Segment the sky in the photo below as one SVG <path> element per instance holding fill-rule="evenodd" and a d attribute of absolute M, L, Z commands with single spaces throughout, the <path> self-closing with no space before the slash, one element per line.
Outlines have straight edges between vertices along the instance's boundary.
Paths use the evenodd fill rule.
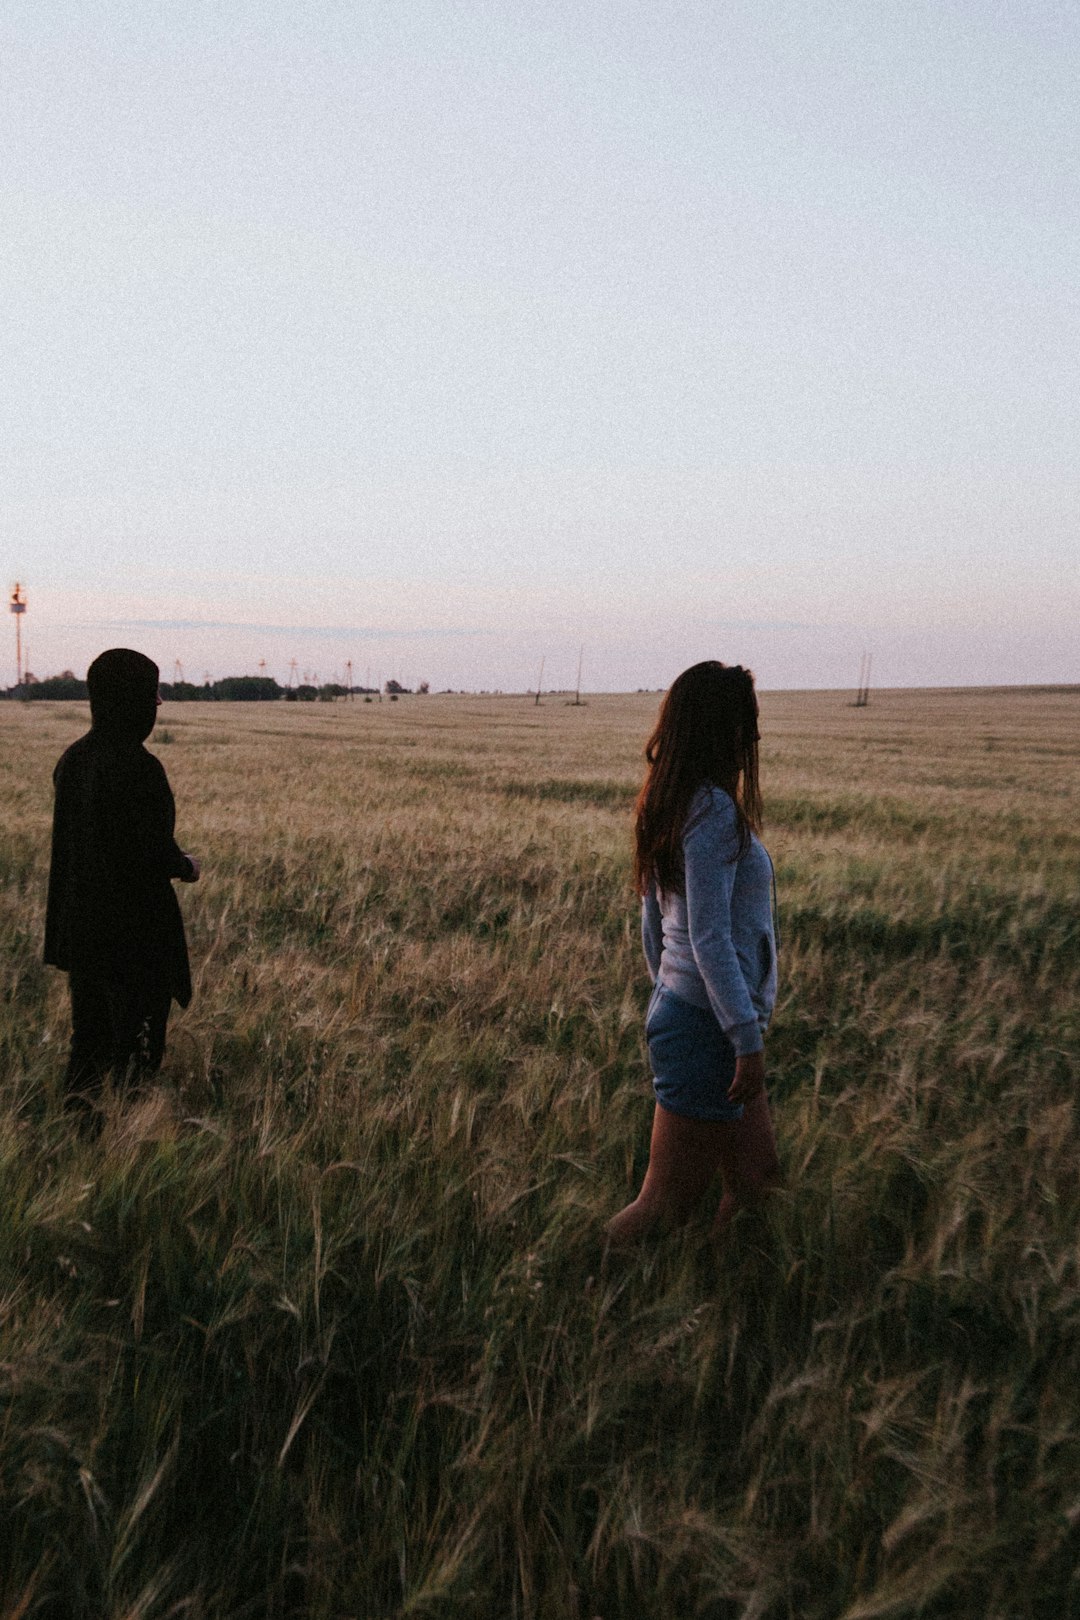
<path fill-rule="evenodd" d="M 39 676 L 84 666 L 104 645 L 133 645 L 192 680 L 257 670 L 363 680 L 516 691 L 575 684 L 597 691 L 663 686 L 698 657 L 749 663 L 763 687 L 854 686 L 864 652 L 881 686 L 1079 682 L 1080 584 L 1080 8 L 1050 0 L 588 0 L 7 0 L 0 13 L 0 558 L 27 594 L 27 664 Z M 15 680 L 14 618 L 0 644 L 0 686 Z"/>

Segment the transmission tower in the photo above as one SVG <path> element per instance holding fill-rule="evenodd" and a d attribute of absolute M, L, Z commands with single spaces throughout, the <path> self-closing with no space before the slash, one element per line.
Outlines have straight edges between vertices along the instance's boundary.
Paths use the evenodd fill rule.
<path fill-rule="evenodd" d="M 25 594 L 17 581 L 9 599 L 9 611 L 15 618 L 17 657 L 17 686 L 22 686 L 24 677 L 23 664 L 22 631 L 22 616 L 27 612 L 27 606 Z"/>

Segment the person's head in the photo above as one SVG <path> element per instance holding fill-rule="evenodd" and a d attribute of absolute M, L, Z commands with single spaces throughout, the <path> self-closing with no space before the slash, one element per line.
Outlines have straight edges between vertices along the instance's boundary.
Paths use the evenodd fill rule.
<path fill-rule="evenodd" d="M 655 728 L 646 747 L 647 773 L 636 807 L 635 840 L 635 881 L 642 894 L 655 878 L 663 889 L 679 888 L 682 880 L 681 839 L 690 801 L 704 784 L 718 785 L 731 795 L 738 813 L 741 847 L 745 848 L 751 830 L 760 830 L 761 806 L 758 776 L 758 705 L 751 671 L 711 660 L 692 665 L 677 678 L 663 700 Z"/>
<path fill-rule="evenodd" d="M 89 666 L 87 677 L 92 723 L 95 730 L 106 730 L 143 741 L 154 728 L 158 703 L 159 668 L 153 661 L 139 652 L 126 648 L 114 648 L 101 653 Z"/>

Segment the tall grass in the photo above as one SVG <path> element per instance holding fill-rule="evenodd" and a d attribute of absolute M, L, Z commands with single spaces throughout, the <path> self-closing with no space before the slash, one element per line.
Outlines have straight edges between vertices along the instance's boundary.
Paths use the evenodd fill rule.
<path fill-rule="evenodd" d="M 167 709 L 158 746 L 178 796 L 182 840 L 205 859 L 204 881 L 185 894 L 197 998 L 173 1023 L 162 1084 L 112 1109 L 99 1143 L 80 1140 L 58 1108 L 67 1023 L 63 979 L 39 965 L 52 760 L 86 722 L 74 705 L 1 708 L 0 933 L 7 963 L 0 1009 L 0 1614 L 84 1617 L 687 1616 L 747 1620 L 957 1616 L 1049 1620 L 1080 1611 L 1080 1195 L 1077 1190 L 1079 693 L 882 694 L 858 712 L 830 694 L 765 699 L 767 836 L 780 872 L 783 987 L 769 1046 L 771 1092 L 789 1185 L 762 1222 L 741 1217 L 722 1264 L 709 1253 L 703 1221 L 626 1259 L 604 1261 L 601 1228 L 641 1177 L 651 1108 L 639 1028 L 647 990 L 628 879 L 628 812 L 656 699 L 592 699 L 586 708 L 455 698 L 328 709 Z"/>

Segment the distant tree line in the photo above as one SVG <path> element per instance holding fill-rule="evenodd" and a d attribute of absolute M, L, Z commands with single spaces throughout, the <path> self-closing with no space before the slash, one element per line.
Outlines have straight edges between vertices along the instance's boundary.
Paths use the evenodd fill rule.
<path fill-rule="evenodd" d="M 0 694 L 4 699 L 37 700 L 87 700 L 88 692 L 86 682 L 77 678 L 71 671 L 65 671 L 61 674 L 40 680 L 28 672 L 22 685 L 11 686 Z"/>
<path fill-rule="evenodd" d="M 160 691 L 163 701 L 275 701 L 281 698 L 284 690 L 274 678 L 262 676 L 233 676 L 200 685 L 185 681 L 160 684 Z"/>
<path fill-rule="evenodd" d="M 259 701 L 332 701 L 351 695 L 376 696 L 379 688 L 363 686 L 348 687 L 336 682 L 317 685 L 307 683 L 286 687 L 270 676 L 232 676 L 200 684 L 187 681 L 161 682 L 160 689 L 162 700 L 175 702 L 210 701 L 242 702 Z M 40 680 L 28 672 L 22 684 L 0 690 L 0 699 L 28 701 L 88 700 L 87 683 L 68 671 Z M 411 691 L 395 680 L 387 680 L 384 691 L 394 697 Z M 430 685 L 425 680 L 416 690 L 427 694 Z"/>

